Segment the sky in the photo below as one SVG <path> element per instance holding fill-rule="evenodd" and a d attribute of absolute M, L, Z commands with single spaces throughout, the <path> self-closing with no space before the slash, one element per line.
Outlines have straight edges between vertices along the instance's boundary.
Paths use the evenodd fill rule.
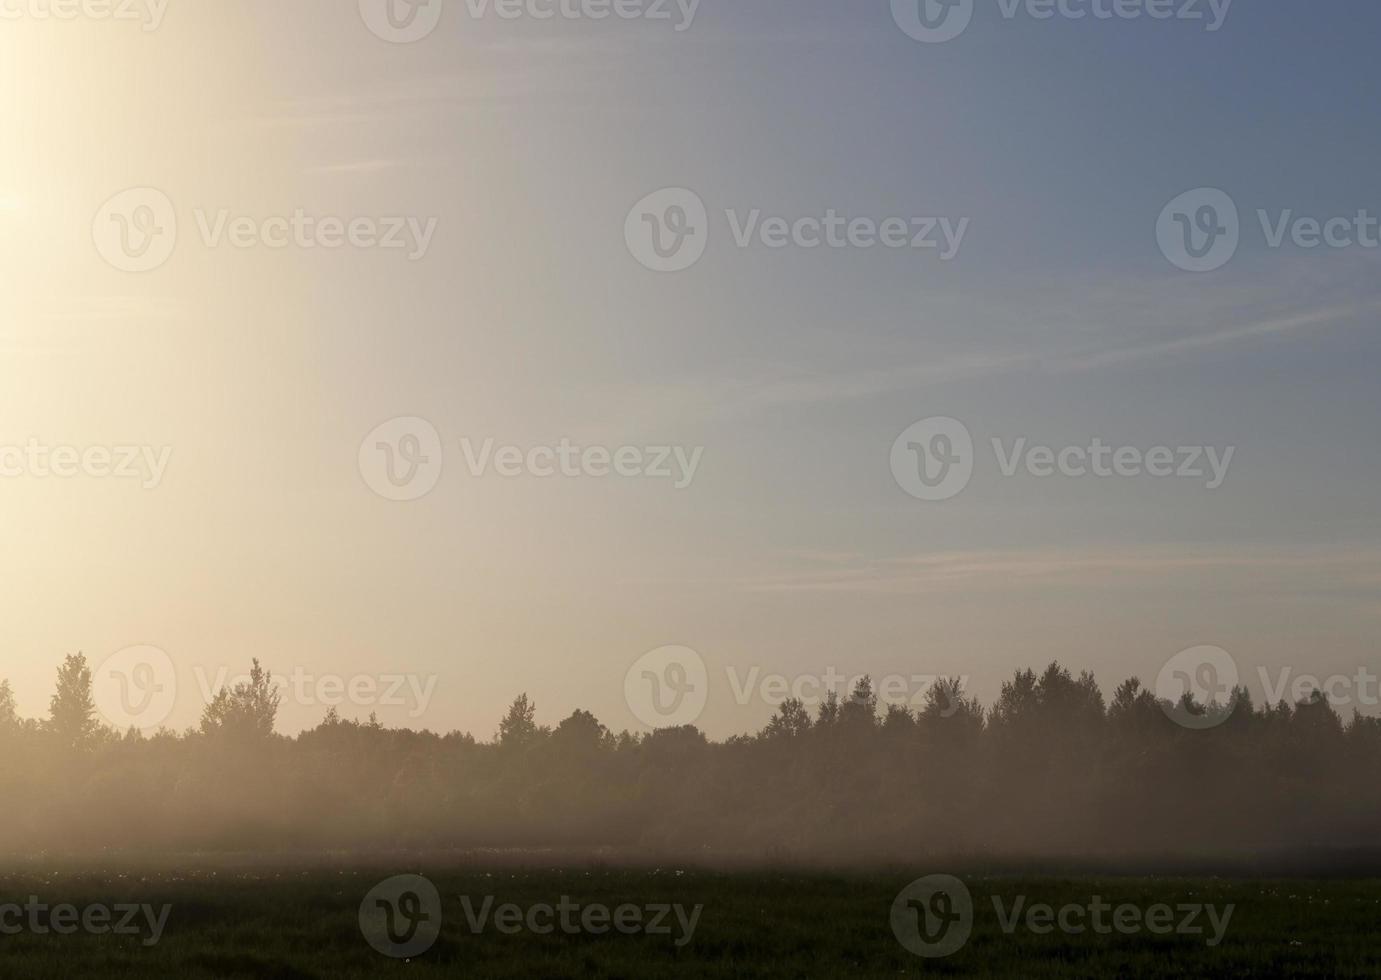
<path fill-rule="evenodd" d="M 0 2 L 0 534 L 0 588 L 9 599 L 0 662 L 26 716 L 43 716 L 63 654 L 126 665 L 156 647 L 175 694 L 157 720 L 178 729 L 195 724 L 209 683 L 245 672 L 252 657 L 297 682 L 280 711 L 281 732 L 313 726 L 336 699 L 322 678 L 358 684 L 340 714 L 490 738 L 509 700 L 527 691 L 548 725 L 583 707 L 614 729 L 648 730 L 632 690 L 648 652 L 689 647 L 708 685 L 692 720 L 717 738 L 763 725 L 771 699 L 735 694 L 749 676 L 898 675 L 913 698 L 925 677 L 960 674 L 987 704 L 1014 670 L 1057 659 L 1111 687 L 1132 674 L 1150 683 L 1180 650 L 1226 649 L 1258 697 L 1260 677 L 1351 675 L 1376 661 L 1381 545 L 1375 506 L 1381 405 L 1377 227 L 1355 229 L 1358 212 L 1381 218 L 1375 3 L 1151 2 L 1172 19 L 1106 0 L 1027 5 L 978 0 L 958 37 L 913 39 L 906 1 L 772 0 L 620 7 L 669 17 L 569 17 L 606 8 L 439 1 L 415 10 L 374 1 L 86 6 L 64 20 L 43 0 Z M 1181 475 L 1049 475 L 1025 449 L 1092 447 L 1140 453 L 1167 446 Z M 1173 245 L 1180 224 L 1200 233 L 1207 188 L 1236 207 L 1235 250 L 1198 272 Z M 943 467 L 937 433 L 970 437 L 964 486 L 921 487 L 915 466 Z M 631 450 L 624 476 L 599 457 L 546 477 L 562 446 Z M 862 247 L 846 222 L 891 220 L 897 247 Z M 671 261 L 688 267 L 660 272 L 651 232 L 670 234 L 691 223 Z M 66 477 L 30 458 L 27 446 L 84 454 Z M 807 223 L 841 215 L 835 248 Z M 1297 221 L 1337 219 L 1330 246 Z M 360 693 L 401 679 L 422 697 Z"/>

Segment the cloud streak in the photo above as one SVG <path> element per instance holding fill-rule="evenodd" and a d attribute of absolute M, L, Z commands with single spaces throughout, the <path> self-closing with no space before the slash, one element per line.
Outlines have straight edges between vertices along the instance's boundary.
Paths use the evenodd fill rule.
<path fill-rule="evenodd" d="M 804 555 L 793 563 L 798 567 L 740 581 L 742 591 L 772 593 L 841 593 L 928 594 L 1081 588 L 1096 590 L 1123 588 L 1142 590 L 1199 588 L 1210 580 L 1216 589 L 1315 592 L 1320 589 L 1370 591 L 1381 581 L 1381 552 L 1373 550 L 1273 550 L 1250 547 L 1235 551 L 1210 551 L 1156 547 L 1120 547 L 1103 549 L 970 550 L 887 558 L 862 555 Z"/>

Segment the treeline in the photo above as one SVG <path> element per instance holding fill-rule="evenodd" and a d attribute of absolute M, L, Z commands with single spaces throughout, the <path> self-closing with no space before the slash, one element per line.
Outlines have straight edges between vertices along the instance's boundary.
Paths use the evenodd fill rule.
<path fill-rule="evenodd" d="M 0 802 L 4 809 L 3 851 L 12 854 L 160 853 L 218 851 L 303 852 L 473 848 L 613 848 L 649 856 L 837 861 L 934 859 L 945 856 L 1180 859 L 1372 846 L 1381 818 L 1381 721 L 1356 715 L 1345 722 L 1322 697 L 1256 708 L 1242 689 L 1223 723 L 1202 731 L 1173 722 L 1165 704 L 1133 678 L 1118 686 L 1109 702 L 1089 673 L 1076 677 L 1060 666 L 1017 673 L 986 710 L 951 679 L 932 686 L 919 710 L 881 705 L 866 679 L 847 698 L 827 697 L 815 711 L 787 700 L 762 732 L 714 743 L 692 726 L 639 735 L 611 732 L 588 712 L 577 711 L 553 727 L 541 726 L 526 695 L 515 701 L 491 742 L 341 719 L 333 709 L 319 726 L 292 739 L 273 732 L 280 695 L 257 662 L 248 682 L 218 693 L 194 731 L 148 735 L 114 732 L 97 723 L 86 662 L 78 655 L 63 664 L 47 720 L 20 720 L 8 684 L 0 684 Z"/>

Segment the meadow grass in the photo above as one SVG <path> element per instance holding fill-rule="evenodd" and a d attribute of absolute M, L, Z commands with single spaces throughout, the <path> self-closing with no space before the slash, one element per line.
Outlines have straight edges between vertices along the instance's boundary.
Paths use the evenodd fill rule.
<path fill-rule="evenodd" d="M 0 873 L 0 903 L 25 903 L 31 895 L 48 905 L 171 905 L 165 933 L 150 947 L 142 936 L 34 934 L 0 935 L 0 975 L 8 977 L 364 978 L 383 977 L 625 977 L 629 978 L 930 976 L 947 977 L 1381 977 L 1381 880 L 961 876 L 972 893 L 975 911 L 972 938 L 959 952 L 942 959 L 922 959 L 905 950 L 892 933 L 889 910 L 900 888 L 933 869 L 861 874 L 780 871 L 722 872 L 699 870 L 444 868 L 421 866 L 380 871 L 378 867 L 270 871 L 221 867 L 197 872 Z M 1221 945 L 1210 946 L 1205 935 L 1035 934 L 1022 926 L 1005 933 L 991 901 L 997 895 L 1008 910 L 1019 895 L 1031 903 L 1087 905 L 1095 894 L 1110 904 L 1203 903 L 1235 907 Z M 461 895 L 478 907 L 488 895 L 498 904 L 557 904 L 564 895 L 578 904 L 704 906 L 691 941 L 678 946 L 683 930 L 672 921 L 672 935 L 503 934 L 492 923 L 476 934 L 467 922 Z M 380 879 L 402 872 L 423 873 L 436 885 L 442 898 L 443 927 L 431 950 L 411 961 L 389 959 L 370 948 L 357 924 L 361 900 Z"/>

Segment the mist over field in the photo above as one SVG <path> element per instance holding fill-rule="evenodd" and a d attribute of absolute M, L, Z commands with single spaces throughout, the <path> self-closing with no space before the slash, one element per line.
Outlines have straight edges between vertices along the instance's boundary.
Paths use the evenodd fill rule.
<path fill-rule="evenodd" d="M 1381 815 L 1381 783 L 1357 777 L 1381 771 L 1381 721 L 1358 714 L 1344 721 L 1323 696 L 1257 708 L 1242 687 L 1220 702 L 1164 701 L 1131 678 L 1106 699 L 1093 676 L 1058 666 L 1015 674 L 990 707 L 967 695 L 959 679 L 943 679 L 928 689 L 920 709 L 881 704 L 866 677 L 844 699 L 829 694 L 814 713 L 788 698 L 760 732 L 716 742 L 690 724 L 639 735 L 611 731 L 585 710 L 548 725 L 525 694 L 514 701 L 492 738 L 384 727 L 375 720 L 343 719 L 333 707 L 321 724 L 292 738 L 273 730 L 282 691 L 256 661 L 247 680 L 223 689 L 205 707 L 200 727 L 183 732 L 119 732 L 98 720 L 85 658 L 74 655 L 60 668 L 49 719 L 18 719 L 8 685 L 0 686 L 0 790 L 7 802 L 5 857 L 163 865 L 181 855 L 215 863 L 228 857 L 308 866 L 410 853 L 539 864 L 583 863 L 842 868 L 939 861 L 970 866 L 1355 871 L 1381 858 L 1372 833 Z"/>

